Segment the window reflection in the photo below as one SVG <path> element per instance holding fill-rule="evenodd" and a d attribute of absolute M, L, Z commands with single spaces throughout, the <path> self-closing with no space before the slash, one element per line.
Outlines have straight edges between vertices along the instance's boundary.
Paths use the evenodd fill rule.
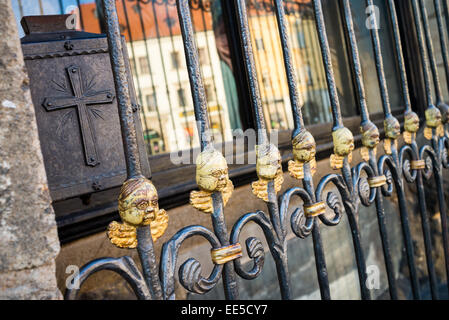
<path fill-rule="evenodd" d="M 142 106 L 141 121 L 150 154 L 169 152 L 199 146 L 188 75 L 185 63 L 183 44 L 175 0 L 150 0 L 146 1 L 128 0 L 116 0 L 121 32 L 125 37 L 138 100 Z M 221 1 L 199 0 L 191 0 L 192 18 L 208 103 L 209 118 L 216 142 L 232 139 L 231 129 L 242 128 L 236 87 L 222 15 Z M 80 12 L 78 24 L 78 28 L 88 32 L 101 33 L 101 18 L 100 1 L 88 0 L 42 0 L 36 1 L 12 0 L 13 6 L 20 31 L 20 20 L 23 15 L 32 15 L 74 13 Z"/>
<path fill-rule="evenodd" d="M 290 100 L 283 62 L 282 50 L 278 32 L 277 23 L 272 0 L 247 0 L 249 19 L 260 92 L 268 129 L 291 129 L 293 125 Z M 303 100 L 303 111 L 305 125 L 330 122 L 332 119 L 325 72 L 323 66 L 315 23 L 314 11 L 311 0 L 288 0 L 284 2 L 289 29 L 290 47 L 292 51 L 293 59 L 297 72 L 297 81 Z M 344 44 L 344 38 L 341 28 L 341 24 L 336 13 L 336 1 L 323 1 L 326 18 L 338 91 L 341 101 L 343 117 L 355 115 L 355 105 L 347 59 Z"/>
<path fill-rule="evenodd" d="M 382 103 L 375 62 L 370 30 L 366 27 L 366 23 L 368 16 L 366 12 L 366 5 L 364 1 L 356 0 L 350 0 L 353 15 L 355 32 L 356 34 L 364 81 L 368 109 L 370 113 L 375 113 L 382 112 Z M 396 60 L 395 54 L 395 50 L 389 18 L 385 1 L 381 0 L 374 0 L 374 5 L 379 8 L 379 35 L 382 53 L 386 80 L 392 110 L 397 109 L 403 109 L 404 105 L 400 81 L 399 71 Z"/>

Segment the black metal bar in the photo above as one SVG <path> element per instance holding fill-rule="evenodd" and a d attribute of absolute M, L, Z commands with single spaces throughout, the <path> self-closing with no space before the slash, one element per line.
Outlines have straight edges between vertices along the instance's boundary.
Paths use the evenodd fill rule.
<path fill-rule="evenodd" d="M 151 3 L 153 18 L 154 16 L 155 26 L 156 35 L 158 42 L 159 54 L 162 64 L 162 69 L 165 71 L 166 69 L 165 63 L 164 56 L 162 49 L 161 37 L 158 23 L 158 19 L 155 7 L 155 3 L 153 2 Z M 163 74 L 166 89 L 166 93 L 169 104 L 170 113 L 172 126 L 174 131 L 175 129 L 176 131 L 176 125 L 174 119 L 173 108 L 172 99 L 170 98 L 170 94 L 168 82 L 167 73 L 165 72 Z M 180 145 L 178 140 L 178 136 L 175 131 L 176 143 L 177 148 L 180 149 Z"/>
<path fill-rule="evenodd" d="M 194 39 L 193 25 L 188 0 L 177 0 L 178 13 L 183 41 L 187 66 L 188 70 L 196 119 L 200 136 L 201 150 L 203 151 L 208 148 L 212 147 L 212 138 L 209 132 L 209 128 L 207 106 L 207 101 L 199 65 L 198 52 Z M 224 218 L 222 192 L 215 192 L 212 194 L 213 208 L 212 221 L 215 233 L 223 246 L 229 245 L 228 234 Z M 232 267 L 233 263 L 228 261 L 224 266 L 223 273 L 223 281 L 226 298 L 231 300 L 238 299 L 238 290 L 235 272 Z"/>
<path fill-rule="evenodd" d="M 164 142 L 163 149 L 164 151 L 166 147 L 165 140 L 165 134 L 162 125 L 160 112 L 159 107 L 157 101 L 157 95 L 156 88 L 155 88 L 153 75 L 150 58 L 150 53 L 148 49 L 148 45 L 146 32 L 142 14 L 142 8 L 139 1 L 136 3 L 139 15 L 139 20 L 145 46 L 146 58 L 149 69 L 151 85 L 155 99 L 157 116 L 162 140 Z M 148 128 L 146 117 L 145 117 L 144 122 L 145 120 L 145 126 Z M 143 116 L 145 116 L 145 112 L 144 114 L 143 112 Z M 128 24 L 128 25 L 130 29 L 130 25 Z M 141 101 L 142 105 L 144 104 Z"/>
<path fill-rule="evenodd" d="M 137 67 L 137 62 L 134 48 L 134 44 L 131 29 L 131 24 L 129 23 L 129 19 L 125 0 L 122 0 L 122 4 L 125 16 L 126 23 L 128 27 L 126 28 L 127 30 L 128 37 L 130 41 L 131 45 L 132 56 L 134 63 L 134 70 L 138 88 L 140 105 L 141 104 L 143 107 L 143 101 L 140 83 L 139 75 Z M 141 108 L 142 116 L 144 117 L 144 121 L 145 129 L 147 130 L 149 129 L 143 108 Z M 151 151 L 148 144 L 147 147 L 147 151 Z"/>
<path fill-rule="evenodd" d="M 284 4 L 282 0 L 274 0 L 276 14 L 285 67 L 290 96 L 291 106 L 294 122 L 294 129 L 292 133 L 292 138 L 295 138 L 304 128 L 304 123 L 301 109 L 302 107 L 301 103 L 302 99 L 296 80 L 297 76 L 289 44 L 288 23 L 285 15 Z M 330 291 L 324 254 L 319 228 L 318 218 L 314 218 L 312 235 L 313 237 L 316 265 L 321 297 L 326 300 L 330 299 Z M 303 184 L 305 189 L 311 198 L 312 202 L 316 201 L 314 193 L 315 189 L 311 172 L 310 165 L 305 165 Z"/>
<path fill-rule="evenodd" d="M 441 48 L 441 52 L 443 59 L 445 70 L 446 80 L 446 84 L 449 91 L 449 56 L 447 44 L 446 42 L 447 36 L 446 30 L 444 28 L 444 23 L 442 11 L 443 11 L 442 7 L 441 0 L 434 0 L 435 11 L 439 33 L 440 44 Z M 447 1 L 444 1 L 446 4 L 447 6 Z"/>
<path fill-rule="evenodd" d="M 343 123 L 340 109 L 340 105 L 338 97 L 338 93 L 331 61 L 331 55 L 329 45 L 327 39 L 326 27 L 324 21 L 324 16 L 322 10 L 322 5 L 321 0 L 314 0 L 313 2 L 318 35 L 320 43 L 322 57 L 325 70 L 327 83 L 328 87 L 330 100 L 332 109 L 333 116 L 333 130 L 343 127 Z"/>
<path fill-rule="evenodd" d="M 401 84 L 405 105 L 405 109 L 404 113 L 406 121 L 404 129 L 412 137 L 405 143 L 409 143 L 416 158 L 415 160 L 419 159 L 418 147 L 415 139 L 416 131 L 418 130 L 419 122 L 415 128 L 408 126 L 407 121 L 412 121 L 412 118 L 418 119 L 418 116 L 412 111 L 411 106 L 410 97 L 407 78 L 402 50 L 401 39 L 394 0 L 388 0 L 388 11 L 390 20 L 392 25 L 395 44 L 396 57 L 397 57 L 401 80 Z M 429 221 L 425 197 L 424 195 L 423 178 L 421 170 L 417 170 L 416 177 L 416 184 L 418 192 L 418 200 L 420 209 L 422 228 L 426 255 L 426 259 L 430 282 L 431 289 L 433 298 L 437 298 L 436 278 L 434 264 L 431 252 L 432 252 L 432 245 L 430 237 L 430 232 Z M 402 154 L 407 147 L 403 147 L 400 152 Z M 404 161 L 400 160 L 402 167 Z"/>
<path fill-rule="evenodd" d="M 141 177 L 142 175 L 140 164 L 140 159 L 137 144 L 136 132 L 133 120 L 133 113 L 130 96 L 127 75 L 123 53 L 123 42 L 121 37 L 119 23 L 115 4 L 115 0 L 102 0 L 110 56 L 118 104 L 120 121 L 126 161 L 128 179 Z M 137 227 L 137 235 L 139 240 L 137 249 L 143 266 L 144 277 L 151 295 L 154 300 L 162 299 L 162 292 L 158 276 L 157 270 L 154 265 L 156 260 L 154 250 L 153 241 L 149 227 Z"/>
<path fill-rule="evenodd" d="M 423 0 L 419 0 L 420 10 L 421 8 L 421 14 L 426 45 L 427 47 L 427 52 L 430 62 L 431 70 L 433 78 L 433 82 L 435 91 L 437 107 L 439 108 L 442 114 L 444 122 L 449 121 L 449 106 L 444 103 L 441 88 L 438 72 L 438 69 L 435 58 L 434 51 L 430 29 L 427 14 L 427 10 L 424 4 Z M 445 46 L 443 40 L 443 47 Z"/>
<path fill-rule="evenodd" d="M 438 112 L 432 102 L 428 107 L 426 113 L 426 120 L 432 131 L 432 140 L 431 140 L 434 151 L 437 155 L 438 161 L 433 166 L 438 196 L 438 200 L 440 211 L 441 222 L 442 230 L 443 246 L 445 257 L 446 274 L 449 284 L 449 240 L 446 205 L 444 197 L 444 189 L 442 177 L 442 160 L 441 151 L 442 151 L 437 134 L 437 124 L 432 122 L 439 122 L 435 119 L 442 116 L 440 112 L 437 116 L 430 116 L 433 110 L 434 115 Z M 425 50 L 427 47 L 427 55 L 429 56 L 435 91 L 437 98 L 438 107 L 445 109 L 445 105 L 441 99 L 441 91 L 439 85 L 438 72 L 433 54 L 433 49 L 428 22 L 426 9 L 423 2 L 419 0 L 419 8 L 416 0 L 412 2 L 419 40 L 420 50 L 422 56 L 424 68 L 424 74 L 429 78 L 429 67 L 425 57 Z M 429 86 L 428 90 L 430 91 L 430 78 L 425 81 L 429 82 Z"/>
<path fill-rule="evenodd" d="M 258 130 L 257 142 L 260 147 L 269 147 L 270 150 L 273 146 L 269 144 L 261 102 L 256 70 L 251 40 L 250 30 L 248 24 L 248 18 L 245 0 L 235 0 L 238 19 L 238 24 L 241 36 L 241 42 L 243 49 L 243 54 L 245 61 L 246 74 L 250 89 L 250 93 L 253 112 L 255 116 L 256 126 Z M 289 276 L 287 260 L 286 243 L 286 234 L 280 217 L 280 213 L 276 196 L 274 180 L 272 179 L 268 181 L 267 188 L 268 199 L 266 201 L 272 225 L 277 237 L 276 242 L 270 245 L 275 246 L 270 248 L 276 263 L 277 271 L 282 299 L 290 299 Z"/>
<path fill-rule="evenodd" d="M 375 25 L 370 31 L 374 50 L 374 54 L 379 85 L 381 91 L 381 95 L 385 119 L 387 124 L 388 118 L 392 118 L 389 96 L 383 64 L 382 52 L 378 30 L 379 26 Z M 419 284 L 415 270 L 416 266 L 414 259 L 414 255 L 412 243 L 412 239 L 410 237 L 409 239 L 410 231 L 407 223 L 403 223 L 402 225 L 410 273 L 413 288 L 416 298 L 419 294 Z M 402 188 L 404 187 L 401 166 L 397 152 L 396 143 L 394 142 L 391 147 L 391 153 L 396 165 L 399 170 L 399 178 L 402 182 L 399 184 Z M 400 214 L 403 222 L 408 222 L 408 211 L 405 203 L 402 203 L 400 198 L 405 195 L 405 191 L 402 189 L 397 191 L 400 204 Z M 434 274 L 433 261 L 431 256 L 427 256 L 427 264 L 431 274 Z M 366 0 L 367 6 L 373 6 L 374 4 L 372 0 Z M 426 219 L 422 220 L 423 226 L 423 232 L 426 232 L 425 226 L 427 222 Z M 385 130 L 388 138 L 390 129 L 386 126 Z M 426 248 L 429 249 L 430 243 L 426 243 Z M 431 281 L 433 287 L 435 287 L 436 283 Z M 376 24 L 376 18 L 372 21 Z"/>

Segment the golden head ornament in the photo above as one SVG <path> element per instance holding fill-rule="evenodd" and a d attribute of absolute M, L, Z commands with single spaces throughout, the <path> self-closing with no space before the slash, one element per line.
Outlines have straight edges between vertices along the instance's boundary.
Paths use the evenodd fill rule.
<path fill-rule="evenodd" d="M 213 211 L 212 193 L 221 191 L 223 199 L 223 203 L 225 206 L 233 191 L 233 186 L 232 182 L 229 178 L 228 172 L 228 168 L 226 160 L 221 153 L 213 148 L 208 148 L 199 154 L 196 160 L 196 181 L 201 191 L 192 191 L 190 195 L 190 204 L 197 209 L 206 213 L 212 213 Z"/>
<path fill-rule="evenodd" d="M 394 117 L 392 116 L 388 116 L 384 121 L 384 123 L 385 135 L 387 139 L 395 140 L 399 137 L 401 133 L 400 124 L 398 120 Z"/>
<path fill-rule="evenodd" d="M 334 154 L 331 155 L 330 160 L 330 164 L 333 169 L 341 169 L 343 166 L 343 161 L 346 156 L 350 162 L 352 158 L 352 152 L 355 148 L 353 135 L 351 131 L 345 127 L 343 127 L 336 130 L 332 132 L 334 147 Z"/>
<path fill-rule="evenodd" d="M 289 161 L 288 165 L 288 169 L 291 176 L 297 179 L 304 179 L 304 163 L 310 163 L 312 170 L 315 165 L 316 145 L 315 139 L 310 132 L 304 129 L 299 132 L 292 140 L 293 154 L 294 160 Z"/>
<path fill-rule="evenodd" d="M 118 202 L 119 214 L 123 223 L 113 222 L 108 226 L 108 236 L 113 244 L 119 247 L 126 248 L 134 248 L 137 246 L 136 231 L 136 227 L 150 226 L 154 242 L 163 235 L 168 225 L 168 216 L 165 210 L 159 209 L 158 198 L 157 191 L 152 182 L 144 177 L 128 179 L 122 186 Z"/>
<path fill-rule="evenodd" d="M 437 106 L 441 113 L 442 119 L 442 123 L 444 124 L 449 123 L 449 106 L 443 102 L 440 102 Z"/>
<path fill-rule="evenodd" d="M 404 114 L 404 130 L 411 133 L 415 133 L 418 132 L 420 124 L 420 121 L 418 115 L 414 112 L 410 111 Z"/>
<path fill-rule="evenodd" d="M 379 131 L 377 127 L 373 122 L 369 121 L 362 126 L 361 126 L 360 130 L 362 134 L 362 145 L 367 148 L 371 148 L 370 149 L 374 148 L 379 144 L 380 140 L 380 136 Z"/>
<path fill-rule="evenodd" d="M 442 121 L 442 116 L 440 110 L 434 106 L 430 106 L 425 112 L 426 122 L 426 126 L 430 128 L 436 128 L 441 125 Z"/>
<path fill-rule="evenodd" d="M 404 140 L 407 144 L 411 144 L 416 137 L 416 133 L 418 132 L 420 124 L 420 122 L 419 118 L 417 114 L 411 111 L 409 111 L 405 113 L 404 118 L 404 129 L 403 136 Z"/>
<path fill-rule="evenodd" d="M 252 192 L 259 198 L 268 201 L 268 183 L 274 179 L 275 192 L 279 192 L 282 186 L 283 180 L 283 175 L 281 163 L 281 156 L 279 151 L 275 145 L 271 144 L 264 144 L 262 145 L 256 145 L 256 155 L 257 159 L 256 165 L 256 169 L 259 180 L 252 183 Z"/>

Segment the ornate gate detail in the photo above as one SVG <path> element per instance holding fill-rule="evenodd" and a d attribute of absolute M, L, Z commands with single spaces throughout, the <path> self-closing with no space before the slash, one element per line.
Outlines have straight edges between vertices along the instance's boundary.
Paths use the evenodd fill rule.
<path fill-rule="evenodd" d="M 112 243 L 123 248 L 137 248 L 143 273 L 140 272 L 130 257 L 96 259 L 83 267 L 78 279 L 81 284 L 92 274 L 105 269 L 115 271 L 127 279 L 139 299 L 175 299 L 175 274 L 178 272 L 181 286 L 193 293 L 204 294 L 214 288 L 222 277 L 226 299 L 238 299 L 237 276 L 249 280 L 256 278 L 263 269 L 265 254 L 261 240 L 251 237 L 243 241 L 253 265 L 249 271 L 241 265 L 243 239 L 239 236 L 249 221 L 256 223 L 262 230 L 275 262 L 282 299 L 291 299 L 291 285 L 288 270 L 287 232 L 289 227 L 298 238 L 312 236 L 318 281 L 322 299 L 331 299 L 327 267 L 319 228 L 338 226 L 344 214 L 347 214 L 356 260 L 362 300 L 372 298 L 367 287 L 365 254 L 360 241 L 360 231 L 357 216 L 360 207 L 375 205 L 391 299 L 398 299 L 388 234 L 386 229 L 384 198 L 397 193 L 404 244 L 414 299 L 421 299 L 405 194 L 405 183 L 414 183 L 417 189 L 432 298 L 438 300 L 429 219 L 426 207 L 423 180 L 434 179 L 438 191 L 446 268 L 449 279 L 449 238 L 448 237 L 446 199 L 444 198 L 443 169 L 449 166 L 448 149 L 449 147 L 448 124 L 449 107 L 442 100 L 424 0 L 411 0 L 428 99 L 425 135 L 431 142 L 419 147 L 415 138 L 419 128 L 419 117 L 412 111 L 394 0 L 385 0 L 388 4 L 388 16 L 393 27 L 395 51 L 405 103 L 403 136 L 406 144 L 399 149 L 397 140 L 402 135 L 399 122 L 392 114 L 387 87 L 381 46 L 377 29 L 370 30 L 382 103 L 385 139 L 381 142 L 379 130 L 370 118 L 349 0 L 340 0 L 343 9 L 344 31 L 349 39 L 350 62 L 354 70 L 357 98 L 360 100 L 360 132 L 362 136 L 361 163 L 351 165 L 354 147 L 354 134 L 344 126 L 336 87 L 321 0 L 312 1 L 329 91 L 333 117 L 332 137 L 335 149 L 330 158 L 330 168 L 334 171 L 321 179 L 315 188 L 312 177 L 316 170 L 316 144 L 314 138 L 305 128 L 291 49 L 289 46 L 284 0 L 275 0 L 273 10 L 276 12 L 287 80 L 288 80 L 294 124 L 292 133 L 293 159 L 288 164 L 288 171 L 302 186 L 293 187 L 277 197 L 283 181 L 280 151 L 268 141 L 248 26 L 246 0 L 235 0 L 251 100 L 258 132 L 256 148 L 258 181 L 251 183 L 254 196 L 266 203 L 267 212 L 260 211 L 243 214 L 229 233 L 225 223 L 225 205 L 232 195 L 233 186 L 228 176 L 227 162 L 218 150 L 214 149 L 210 135 L 205 134 L 209 128 L 207 101 L 200 71 L 188 0 L 176 0 L 202 151 L 196 160 L 196 180 L 200 190 L 191 192 L 190 203 L 201 212 L 211 215 L 213 231 L 199 225 L 188 226 L 174 234 L 163 246 L 158 268 L 153 242 L 164 233 L 168 222 L 167 212 L 159 210 L 157 192 L 150 180 L 142 178 L 120 32 L 114 0 L 102 0 L 106 20 L 109 50 L 113 70 L 129 176 L 122 188 L 118 206 L 123 223 L 112 222 L 107 231 Z M 185 240 L 193 236 L 204 237 L 211 245 L 211 259 L 215 266 L 208 276 L 202 275 L 200 263 L 192 257 L 182 263 L 177 271 L 178 251 Z M 434 0 L 446 71 L 449 72 L 445 32 L 443 27 L 441 0 Z M 75 299 L 79 289 L 67 289 L 66 299 Z M 296 206 L 289 217 L 293 205 L 291 201 L 296 196 L 302 200 L 303 205 Z M 382 142 L 385 154 L 377 158 L 376 148 Z M 434 106 L 431 77 L 436 91 L 437 102 Z M 325 192 L 327 186 L 334 185 L 337 191 Z M 366 0 L 366 6 L 374 5 L 372 0 Z"/>

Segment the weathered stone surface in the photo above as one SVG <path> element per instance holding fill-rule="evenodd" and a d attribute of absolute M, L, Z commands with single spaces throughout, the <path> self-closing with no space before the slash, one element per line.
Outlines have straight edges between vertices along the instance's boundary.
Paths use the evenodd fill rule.
<path fill-rule="evenodd" d="M 0 299 L 15 299 L 52 300 L 61 299 L 62 297 L 61 293 L 57 290 L 55 290 L 56 285 L 55 270 L 55 263 L 53 259 L 50 263 L 32 269 L 28 269 L 17 271 L 13 271 L 2 273 L 0 284 Z"/>
<path fill-rule="evenodd" d="M 10 0 L 0 0 L 0 30 L 2 30 L 0 40 L 0 202 L 0 238 L 2 242 L 0 253 L 0 289 L 3 298 L 52 298 L 61 296 L 56 288 L 54 279 L 54 259 L 60 250 L 54 214 L 50 202 L 46 176 L 39 141 L 34 112 L 29 89 L 29 82 L 24 65 L 17 28 Z M 9 288 L 4 293 L 2 288 Z"/>

